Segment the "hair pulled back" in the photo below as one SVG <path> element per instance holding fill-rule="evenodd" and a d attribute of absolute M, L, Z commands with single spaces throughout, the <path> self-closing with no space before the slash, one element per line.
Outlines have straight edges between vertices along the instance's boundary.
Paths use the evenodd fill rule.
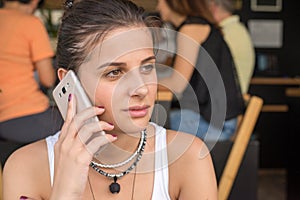
<path fill-rule="evenodd" d="M 152 17 L 144 18 L 144 9 L 127 0 L 79 0 L 75 1 L 69 0 L 65 2 L 65 10 L 58 33 L 57 58 L 57 67 L 61 68 L 70 69 L 77 71 L 79 66 L 83 63 L 89 52 L 99 44 L 100 40 L 104 38 L 105 34 L 115 29 L 133 26 L 150 27 L 156 22 Z"/>

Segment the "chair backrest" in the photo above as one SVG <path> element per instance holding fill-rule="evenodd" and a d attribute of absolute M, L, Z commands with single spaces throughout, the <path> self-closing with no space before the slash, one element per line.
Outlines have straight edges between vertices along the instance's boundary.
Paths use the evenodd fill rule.
<path fill-rule="evenodd" d="M 263 100 L 259 97 L 255 96 L 251 96 L 248 100 L 246 110 L 244 115 L 243 115 L 239 125 L 234 139 L 232 148 L 230 152 L 223 171 L 221 175 L 220 180 L 218 186 L 218 200 L 227 200 L 230 193 L 238 171 L 240 166 L 246 150 L 252 133 L 255 126 L 263 104 Z"/>

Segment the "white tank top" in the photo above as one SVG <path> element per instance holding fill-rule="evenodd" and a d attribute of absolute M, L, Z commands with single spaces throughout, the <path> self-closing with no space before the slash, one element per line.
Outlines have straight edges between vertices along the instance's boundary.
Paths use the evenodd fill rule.
<path fill-rule="evenodd" d="M 151 123 L 155 128 L 155 163 L 154 186 L 152 196 L 152 200 L 169 200 L 171 199 L 169 195 L 168 188 L 169 190 L 168 160 L 167 153 L 166 132 L 166 129 L 156 124 L 152 123 Z M 47 137 L 46 139 L 48 151 L 48 155 L 50 171 L 50 175 L 51 185 L 53 185 L 54 171 L 54 145 L 58 139 L 60 132 L 59 132 L 55 134 L 55 135 Z"/>

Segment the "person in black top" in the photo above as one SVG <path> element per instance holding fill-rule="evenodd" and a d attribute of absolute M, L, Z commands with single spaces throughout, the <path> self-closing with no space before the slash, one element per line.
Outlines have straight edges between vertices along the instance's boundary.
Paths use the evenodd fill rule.
<path fill-rule="evenodd" d="M 244 104 L 233 59 L 229 49 L 224 40 L 220 29 L 216 24 L 208 8 L 206 0 L 186 0 L 182 1 L 176 0 L 159 0 L 157 7 L 163 20 L 171 23 L 176 27 L 177 35 L 176 41 L 177 49 L 172 65 L 173 69 L 173 73 L 168 77 L 160 80 L 160 90 L 170 90 L 175 94 L 170 113 L 170 128 L 176 130 L 187 132 L 196 135 L 204 140 L 229 140 L 234 133 L 236 129 L 238 115 L 242 114 L 244 109 Z"/>

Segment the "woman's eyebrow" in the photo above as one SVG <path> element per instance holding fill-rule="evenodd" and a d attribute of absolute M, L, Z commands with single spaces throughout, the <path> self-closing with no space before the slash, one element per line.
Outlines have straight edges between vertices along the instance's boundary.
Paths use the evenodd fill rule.
<path fill-rule="evenodd" d="M 122 63 L 123 62 L 108 62 L 106 63 L 105 63 L 99 66 L 98 69 L 100 69 L 104 67 L 111 66 L 118 66 L 118 67 L 126 64 Z"/>
<path fill-rule="evenodd" d="M 141 63 L 143 64 L 150 61 L 151 60 L 155 60 L 157 58 L 155 56 L 151 56 L 143 60 L 142 61 Z"/>
<path fill-rule="evenodd" d="M 125 63 L 121 62 L 109 62 L 105 63 L 99 66 L 98 69 L 100 69 L 104 67 L 111 66 L 115 66 L 120 67 L 125 65 Z M 143 64 L 150 61 L 151 60 L 155 60 L 156 58 L 155 56 L 151 56 L 141 61 L 142 65 Z"/>

